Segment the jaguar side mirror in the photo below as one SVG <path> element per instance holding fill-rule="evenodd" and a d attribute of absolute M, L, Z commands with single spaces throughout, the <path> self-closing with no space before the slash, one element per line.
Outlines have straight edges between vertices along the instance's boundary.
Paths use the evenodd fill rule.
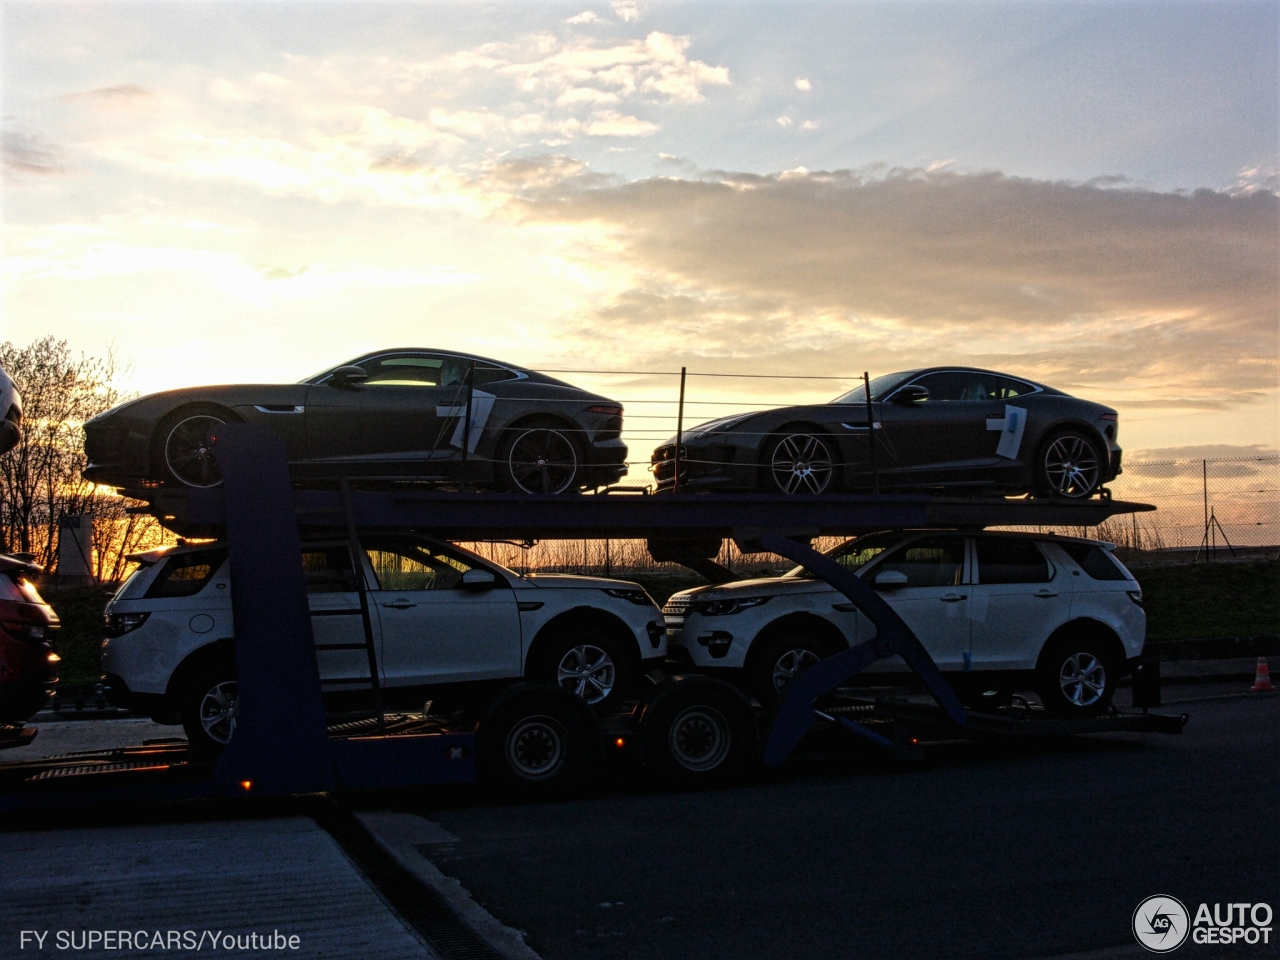
<path fill-rule="evenodd" d="M 887 570 L 879 573 L 874 580 L 874 586 L 878 589 L 896 589 L 906 586 L 908 582 L 908 578 L 904 572 L 892 570 Z"/>
<path fill-rule="evenodd" d="M 916 384 L 904 387 L 895 393 L 892 399 L 895 404 L 904 405 L 911 405 L 927 401 L 931 395 L 927 387 Z"/>
<path fill-rule="evenodd" d="M 497 579 L 491 571 L 479 568 L 473 568 L 463 573 L 458 585 L 460 589 L 471 591 L 482 591 L 492 589 L 497 586 Z"/>
<path fill-rule="evenodd" d="M 340 389 L 360 384 L 367 380 L 369 374 L 364 368 L 357 365 L 350 365 L 337 368 L 331 372 L 332 384 Z"/>

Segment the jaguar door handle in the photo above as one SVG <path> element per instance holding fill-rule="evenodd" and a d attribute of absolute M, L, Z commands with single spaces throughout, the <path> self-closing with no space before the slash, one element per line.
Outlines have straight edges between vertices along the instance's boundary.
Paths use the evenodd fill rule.
<path fill-rule="evenodd" d="M 1032 595 L 1036 597 L 1036 598 L 1045 599 L 1057 597 L 1059 595 L 1057 592 L 1053 592 L 1046 590 L 1041 590 Z"/>
<path fill-rule="evenodd" d="M 398 599 L 393 602 L 380 604 L 382 607 L 401 610 L 412 608 L 418 605 L 403 599 Z"/>
<path fill-rule="evenodd" d="M 967 599 L 967 595 L 955 594 L 954 593 L 945 595 L 939 598 L 943 602 L 951 603 L 961 601 Z"/>

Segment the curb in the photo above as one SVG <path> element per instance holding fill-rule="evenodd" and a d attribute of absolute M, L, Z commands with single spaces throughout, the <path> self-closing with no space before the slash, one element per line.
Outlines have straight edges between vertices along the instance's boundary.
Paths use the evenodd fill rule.
<path fill-rule="evenodd" d="M 334 838 L 383 898 L 428 944 L 444 960 L 542 960 L 523 940 L 523 934 L 504 925 L 481 907 L 457 881 L 444 875 L 417 848 L 422 845 L 456 839 L 437 825 L 418 815 L 388 812 L 358 813 L 334 804 L 315 819 Z M 383 833 L 401 833 L 400 843 L 389 839 Z"/>

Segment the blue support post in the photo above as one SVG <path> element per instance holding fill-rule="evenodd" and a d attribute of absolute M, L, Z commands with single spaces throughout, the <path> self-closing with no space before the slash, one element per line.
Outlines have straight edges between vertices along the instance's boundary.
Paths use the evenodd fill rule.
<path fill-rule="evenodd" d="M 783 761 L 814 723 L 814 702 L 879 659 L 899 655 L 914 670 L 934 698 L 956 724 L 965 724 L 967 714 L 934 661 L 910 628 L 876 591 L 844 567 L 806 545 L 776 534 L 763 534 L 758 541 L 763 548 L 800 564 L 845 595 L 877 627 L 877 635 L 870 640 L 823 660 L 799 674 L 788 687 L 773 725 L 768 733 L 763 757 L 766 764 L 775 765 Z"/>
<path fill-rule="evenodd" d="M 226 536 L 229 549 L 238 692 L 238 715 L 235 735 L 218 760 L 215 774 L 221 793 L 244 795 L 281 795 L 330 791 L 335 786 L 294 508 L 294 498 L 283 440 L 269 428 L 248 424 L 224 424 L 216 429 L 215 446 L 224 481 Z"/>

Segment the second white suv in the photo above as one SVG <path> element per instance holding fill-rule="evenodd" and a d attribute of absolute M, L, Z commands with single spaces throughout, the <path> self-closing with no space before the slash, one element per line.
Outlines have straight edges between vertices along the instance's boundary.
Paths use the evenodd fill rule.
<path fill-rule="evenodd" d="M 385 702 L 420 708 L 426 698 L 466 701 L 462 693 L 476 685 L 518 678 L 557 683 L 581 696 L 598 711 L 607 713 L 628 697 L 648 665 L 660 662 L 667 654 L 666 630 L 660 611 L 642 587 L 632 582 L 578 576 L 534 575 L 524 577 L 457 546 L 415 534 L 363 536 L 357 572 L 346 540 L 304 541 L 302 553 L 322 686 L 331 707 L 368 698 L 370 673 L 356 577 L 364 577 Z M 136 556 L 141 565 L 106 606 L 102 666 L 110 700 L 165 723 L 182 722 L 192 746 L 214 751 L 234 733 L 237 693 L 227 547 L 208 543 L 153 550 Z"/>
<path fill-rule="evenodd" d="M 1087 539 L 1013 533 L 944 531 L 885 531 L 851 540 L 828 554 L 874 587 L 915 633 L 960 695 L 973 702 L 990 690 L 996 703 L 1018 689 L 1034 689 L 1048 709 L 1061 715 L 1092 716 L 1107 709 L 1117 682 L 1143 651 L 1146 627 L 1140 587 L 1129 571 L 1112 555 L 1112 545 Z M 793 675 L 819 660 L 875 636 L 875 626 L 835 589 L 800 566 L 784 576 L 696 588 L 673 595 L 664 608 L 673 656 L 709 673 L 724 672 L 766 705 L 776 701 Z M 866 673 L 888 681 L 909 669 L 899 657 L 875 662 Z"/>

